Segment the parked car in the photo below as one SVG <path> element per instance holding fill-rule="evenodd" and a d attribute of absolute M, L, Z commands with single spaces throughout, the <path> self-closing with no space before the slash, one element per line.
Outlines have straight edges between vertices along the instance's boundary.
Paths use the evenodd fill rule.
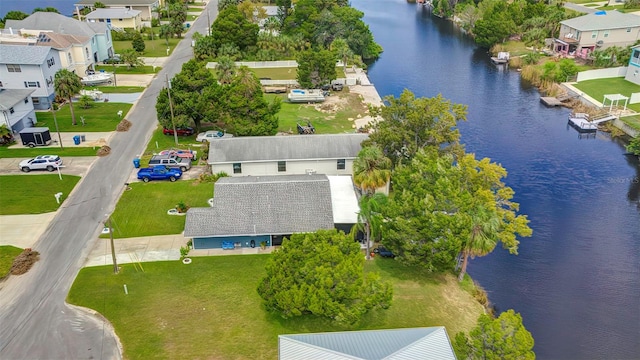
<path fill-rule="evenodd" d="M 177 135 L 182 136 L 188 136 L 192 135 L 196 132 L 193 128 L 189 127 L 177 127 L 176 130 Z M 174 133 L 173 129 L 171 128 L 164 127 L 163 130 L 163 134 L 168 135 L 173 135 Z"/>
<path fill-rule="evenodd" d="M 343 84 L 339 83 L 334 83 L 331 85 L 331 89 L 335 91 L 341 91 L 343 88 Z"/>
<path fill-rule="evenodd" d="M 178 169 L 174 169 L 161 165 L 156 165 L 156 166 L 145 168 L 140 169 L 137 174 L 137 178 L 145 182 L 148 182 L 152 180 L 169 180 L 172 182 L 174 182 L 182 176 L 182 172 Z"/>
<path fill-rule="evenodd" d="M 171 168 L 176 169 L 180 169 L 183 173 L 191 168 L 191 160 L 186 158 L 182 158 L 175 155 L 153 155 L 149 162 L 149 166 L 162 165 Z"/>
<path fill-rule="evenodd" d="M 104 64 L 118 64 L 122 63 L 122 60 L 119 54 L 114 54 L 113 56 L 105 59 L 103 61 Z"/>
<path fill-rule="evenodd" d="M 190 161 L 194 161 L 197 160 L 197 151 L 189 150 L 176 149 L 173 149 L 169 150 L 164 150 L 159 153 L 159 155 L 170 155 L 177 156 L 177 157 L 189 159 Z"/>
<path fill-rule="evenodd" d="M 234 136 L 231 134 L 224 133 L 221 131 L 210 130 L 203 133 L 199 133 L 196 138 L 196 141 L 202 142 L 204 143 L 205 142 L 223 138 L 230 138 Z"/>
<path fill-rule="evenodd" d="M 382 257 L 386 257 L 393 258 L 396 256 L 392 252 L 384 247 L 380 246 L 379 246 L 373 250 L 374 253 L 379 255 Z"/>
<path fill-rule="evenodd" d="M 59 156 L 55 155 L 43 155 L 30 159 L 21 161 L 19 164 L 19 168 L 24 172 L 29 172 L 32 170 L 42 170 L 53 171 L 59 167 L 62 166 L 63 162 Z"/>

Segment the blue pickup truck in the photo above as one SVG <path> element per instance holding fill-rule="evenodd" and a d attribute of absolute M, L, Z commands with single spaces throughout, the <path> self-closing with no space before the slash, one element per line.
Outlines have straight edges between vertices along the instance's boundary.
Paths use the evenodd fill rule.
<path fill-rule="evenodd" d="M 140 169 L 137 174 L 137 178 L 143 180 L 144 182 L 148 182 L 151 180 L 169 180 L 173 182 L 180 178 L 182 175 L 182 171 L 178 169 L 173 169 L 162 165 L 161 165 Z"/>

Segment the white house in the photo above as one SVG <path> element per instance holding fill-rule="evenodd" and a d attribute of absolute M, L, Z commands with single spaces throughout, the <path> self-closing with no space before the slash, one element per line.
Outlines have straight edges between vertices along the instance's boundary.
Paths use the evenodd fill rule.
<path fill-rule="evenodd" d="M 130 10 L 140 11 L 140 16 L 143 21 L 149 21 L 153 18 L 157 18 L 158 16 L 156 10 L 164 6 L 166 1 L 158 0 L 102 0 L 101 3 L 107 8 L 113 9 L 114 8 L 124 8 Z M 94 4 L 97 2 L 93 0 L 80 0 L 78 3 L 74 4 L 76 8 L 76 13 L 80 14 L 80 8 L 90 8 L 91 10 L 95 10 Z"/>
<path fill-rule="evenodd" d="M 87 22 L 94 23 L 106 23 L 109 28 L 114 29 L 124 29 L 128 28 L 130 29 L 139 30 L 142 26 L 141 11 L 137 10 L 132 10 L 125 8 L 99 8 L 86 15 Z"/>
<path fill-rule="evenodd" d="M 367 134 L 351 133 L 353 134 L 328 134 L 252 137 L 235 137 L 210 141 L 209 162 L 213 173 L 225 172 L 230 176 L 285 175 L 302 174 L 351 175 L 353 162 L 361 148 L 361 143 L 368 138 Z"/>
<path fill-rule="evenodd" d="M 6 89 L 30 89 L 35 91 L 31 94 L 34 109 L 48 109 L 55 98 L 54 77 L 56 72 L 61 69 L 61 62 L 57 51 L 49 46 L 9 45 L 0 44 L 0 78 L 2 83 L 2 87 Z"/>
<path fill-rule="evenodd" d="M 11 29 L 14 31 L 19 31 L 24 34 L 29 34 L 37 36 L 44 31 L 86 37 L 90 39 L 89 57 L 96 63 L 113 56 L 114 53 L 111 35 L 106 23 L 91 23 L 81 21 L 55 13 L 47 12 L 37 12 L 22 20 L 6 20 L 5 29 Z"/>
<path fill-rule="evenodd" d="M 31 98 L 31 94 L 36 90 L 30 89 L 6 89 L 0 88 L 0 124 L 6 125 L 14 134 L 26 127 L 31 127 L 37 122 L 34 107 Z"/>

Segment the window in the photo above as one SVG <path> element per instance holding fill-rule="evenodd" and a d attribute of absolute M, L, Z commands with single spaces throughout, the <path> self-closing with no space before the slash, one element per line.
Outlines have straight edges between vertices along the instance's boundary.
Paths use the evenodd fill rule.
<path fill-rule="evenodd" d="M 632 54 L 632 58 L 631 62 L 635 64 L 639 64 L 640 66 L 640 50 L 634 50 Z"/>
<path fill-rule="evenodd" d="M 609 31 L 607 30 L 603 32 L 605 33 L 603 34 L 604 38 L 607 38 L 609 35 Z"/>
<path fill-rule="evenodd" d="M 89 56 L 89 52 L 88 48 L 85 48 L 85 52 L 88 59 L 90 55 Z"/>
<path fill-rule="evenodd" d="M 8 64 L 6 65 L 8 72 L 21 72 L 21 68 L 20 65 L 14 64 Z"/>
<path fill-rule="evenodd" d="M 72 64 L 73 62 L 71 53 L 67 53 L 68 60 L 69 64 Z"/>
<path fill-rule="evenodd" d="M 36 105 L 40 104 L 39 98 L 34 97 L 32 98 L 32 102 L 35 106 Z"/>
<path fill-rule="evenodd" d="M 337 162 L 337 169 L 340 170 L 345 170 L 346 166 L 345 165 L 345 159 L 338 159 Z"/>
<path fill-rule="evenodd" d="M 233 173 L 236 174 L 240 174 L 242 173 L 241 164 L 242 163 L 233 163 Z"/>
<path fill-rule="evenodd" d="M 47 64 L 49 68 L 55 64 L 54 58 L 50 58 L 52 59 L 47 59 Z"/>
<path fill-rule="evenodd" d="M 591 38 L 593 39 L 597 38 L 598 34 L 598 31 L 592 31 L 592 33 Z"/>
<path fill-rule="evenodd" d="M 10 114 L 13 114 L 14 113 L 14 109 L 12 106 L 9 110 Z"/>
<path fill-rule="evenodd" d="M 40 84 L 39 82 L 35 82 L 31 81 L 29 82 L 25 81 L 24 84 L 26 88 L 36 87 L 40 88 Z"/>
<path fill-rule="evenodd" d="M 631 32 L 631 28 L 628 28 L 627 27 L 626 32 L 630 33 L 628 32 Z"/>
<path fill-rule="evenodd" d="M 286 161 L 278 161 L 278 172 L 286 172 Z"/>

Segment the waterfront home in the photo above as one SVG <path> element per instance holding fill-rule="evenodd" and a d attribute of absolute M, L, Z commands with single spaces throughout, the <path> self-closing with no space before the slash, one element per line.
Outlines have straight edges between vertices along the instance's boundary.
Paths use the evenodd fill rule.
<path fill-rule="evenodd" d="M 27 89 L 34 90 L 31 96 L 31 101 L 35 109 L 48 109 L 55 98 L 54 79 L 55 73 L 61 69 L 61 63 L 58 51 L 48 46 L 10 45 L 0 44 L 0 80 L 4 89 Z"/>
<path fill-rule="evenodd" d="M 561 21 L 560 33 L 558 38 L 554 39 L 554 52 L 564 55 L 585 58 L 596 49 L 600 50 L 615 46 L 624 47 L 630 46 L 640 39 L 640 16 L 622 13 L 615 11 L 601 11 L 570 19 Z"/>
<path fill-rule="evenodd" d="M 140 11 L 140 16 L 142 21 L 149 21 L 153 18 L 159 18 L 156 10 L 166 5 L 164 0 L 102 0 L 101 3 L 108 9 L 121 8 L 131 10 Z M 74 4 L 76 8 L 76 14 L 80 14 L 80 8 L 89 8 L 92 10 L 97 10 L 93 5 L 97 2 L 93 0 L 81 0 Z"/>
<path fill-rule="evenodd" d="M 88 48 L 89 56 L 94 63 L 113 56 L 114 52 L 110 31 L 105 23 L 97 23 L 84 22 L 52 12 L 37 12 L 22 20 L 6 20 L 5 29 L 34 35 L 38 35 L 42 32 L 52 32 L 77 36 L 86 37 L 90 39 L 90 48 Z M 86 51 L 83 56 L 87 56 Z"/>
<path fill-rule="evenodd" d="M 629 81 L 636 84 L 640 85 L 640 45 L 637 45 L 631 48 L 631 55 L 629 61 L 628 67 L 626 73 L 625 80 Z"/>
<path fill-rule="evenodd" d="M 36 90 L 32 89 L 8 89 L 0 88 L 0 124 L 3 124 L 15 134 L 26 127 L 31 127 L 37 122 L 34 107 L 31 98 L 31 94 Z"/>
<path fill-rule="evenodd" d="M 87 22 L 94 23 L 106 23 L 109 28 L 115 30 L 128 29 L 139 30 L 142 26 L 141 11 L 137 10 L 132 10 L 124 8 L 99 8 L 86 15 Z"/>

